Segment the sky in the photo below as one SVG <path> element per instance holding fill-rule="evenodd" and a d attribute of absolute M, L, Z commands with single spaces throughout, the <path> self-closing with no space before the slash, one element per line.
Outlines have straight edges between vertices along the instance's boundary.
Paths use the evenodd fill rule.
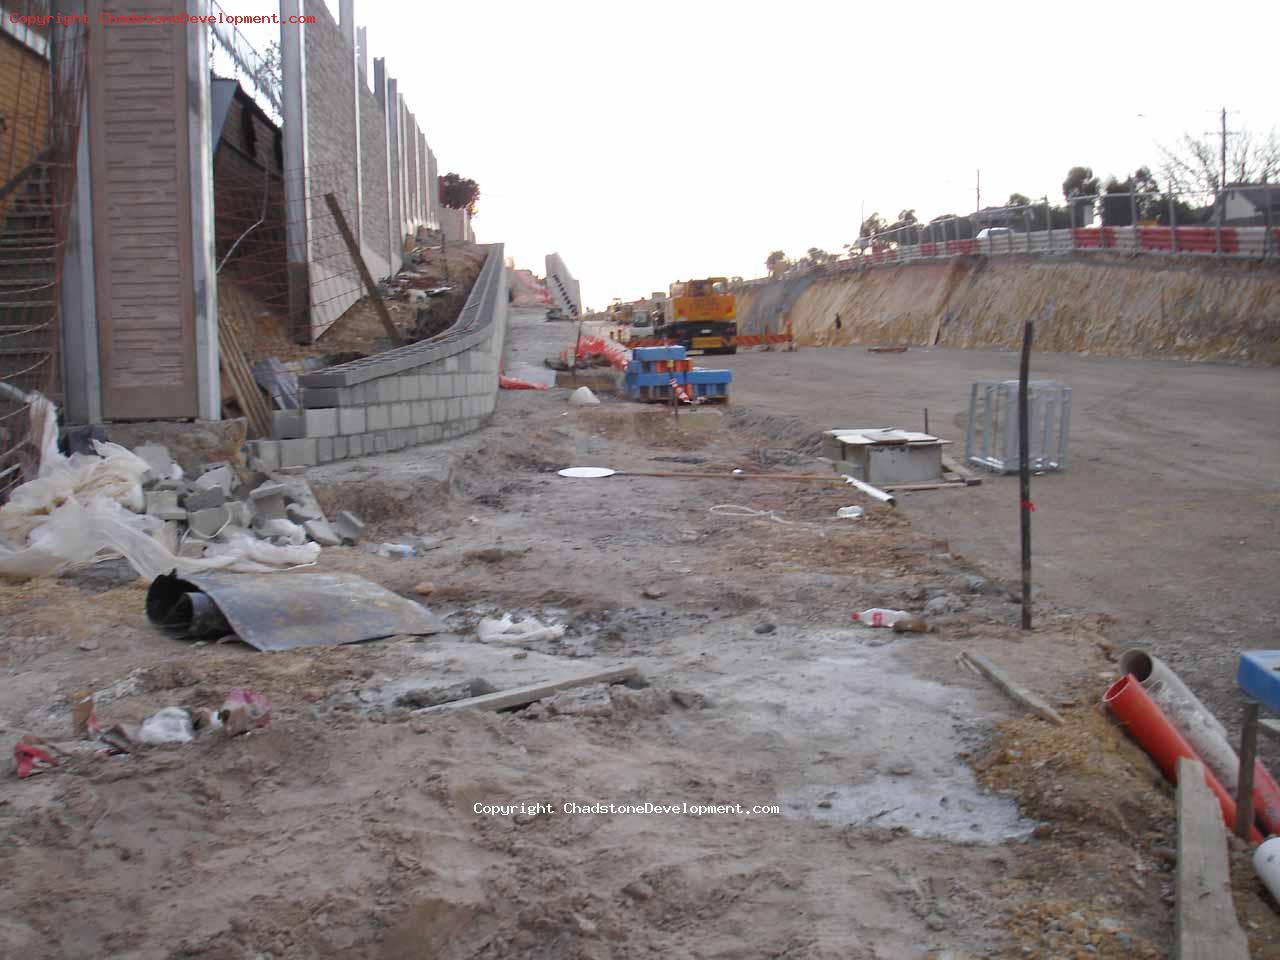
<path fill-rule="evenodd" d="M 482 192 L 474 228 L 480 242 L 503 242 L 518 265 L 542 274 L 544 254 L 559 251 L 593 309 L 665 289 L 674 280 L 715 275 L 759 277 L 772 249 L 799 258 L 813 245 L 835 253 L 856 238 L 863 211 L 891 219 L 911 207 L 921 219 L 974 210 L 976 171 L 981 170 L 982 205 L 1004 203 L 1012 192 L 1058 200 L 1068 168 L 1086 164 L 1102 177 L 1160 163 L 1157 144 L 1218 129 L 1220 108 L 1229 108 L 1229 128 L 1280 128 L 1280 103 L 1274 95 L 1274 58 L 1236 43 L 1248 36 L 1275 36 L 1280 25 L 1280 4 L 1248 0 L 1231 6 L 1230 29 L 1208 21 L 1203 4 L 1113 2 L 1101 7 L 1023 2 L 889 4 L 696 0 L 626 4 L 563 0 L 432 3 L 356 0 L 356 22 L 368 28 L 370 55 L 384 58 L 438 158 L 440 169 L 476 179 Z M 271 12 L 271 0 L 223 0 L 228 12 Z"/>

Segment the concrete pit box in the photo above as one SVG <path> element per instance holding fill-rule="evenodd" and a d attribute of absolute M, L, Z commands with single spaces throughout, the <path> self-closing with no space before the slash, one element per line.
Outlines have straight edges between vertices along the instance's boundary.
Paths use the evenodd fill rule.
<path fill-rule="evenodd" d="M 889 428 L 849 428 L 824 431 L 823 439 L 823 455 L 829 458 L 837 472 L 850 475 L 876 486 L 942 482 L 942 448 L 949 442 L 928 434 Z"/>

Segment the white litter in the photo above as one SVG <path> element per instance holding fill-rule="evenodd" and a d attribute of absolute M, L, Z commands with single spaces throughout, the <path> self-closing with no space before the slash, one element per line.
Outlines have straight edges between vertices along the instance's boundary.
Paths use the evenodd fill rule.
<path fill-rule="evenodd" d="M 34 394 L 30 402 L 31 416 L 41 435 L 41 460 L 36 478 L 16 488 L 0 511 L 0 576 L 27 578 L 53 575 L 111 557 L 124 557 L 138 574 L 149 579 L 175 570 L 180 573 L 218 569 L 264 573 L 314 562 L 320 548 L 309 543 L 293 547 L 276 547 L 230 531 L 213 547 L 218 556 L 200 559 L 176 556 L 161 520 L 141 513 L 145 505 L 141 480 L 149 468 L 147 462 L 118 444 L 95 442 L 96 455 L 63 456 L 57 448 L 57 408 L 45 398 Z"/>
<path fill-rule="evenodd" d="M 570 405 L 597 405 L 601 402 L 587 386 L 581 386 L 572 393 L 569 399 Z"/>
<path fill-rule="evenodd" d="M 565 634 L 564 625 L 544 625 L 534 617 L 530 617 L 517 624 L 508 613 L 500 619 L 482 618 L 477 627 L 477 634 L 480 641 L 485 643 L 494 642 L 524 644 L 549 639 L 559 639 Z"/>
<path fill-rule="evenodd" d="M 144 720 L 139 729 L 136 738 L 139 742 L 147 744 L 180 743 L 191 742 L 194 738 L 194 730 L 191 714 L 184 708 L 173 706 L 162 709 Z"/>
<path fill-rule="evenodd" d="M 557 471 L 560 476 L 568 478 L 604 478 L 614 475 L 616 471 L 610 468 L 596 467 L 568 467 Z"/>
<path fill-rule="evenodd" d="M 848 506 L 837 509 L 836 518 L 849 519 L 859 519 L 865 514 L 865 509 L 861 506 Z"/>
<path fill-rule="evenodd" d="M 270 537 L 278 537 L 294 545 L 300 545 L 307 542 L 308 538 L 304 527 L 286 519 L 279 518 L 261 522 L 259 529 L 263 536 Z"/>

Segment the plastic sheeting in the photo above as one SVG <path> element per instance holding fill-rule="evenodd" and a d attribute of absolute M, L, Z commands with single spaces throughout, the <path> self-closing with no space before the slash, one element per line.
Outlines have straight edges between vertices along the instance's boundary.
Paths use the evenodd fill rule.
<path fill-rule="evenodd" d="M 112 556 L 123 556 L 139 574 L 150 579 L 174 570 L 185 573 L 221 569 L 244 572 L 272 572 L 282 567 L 313 563 L 321 550 L 317 544 L 281 547 L 257 539 L 247 531 L 230 529 L 207 548 L 204 559 L 176 555 L 174 544 L 163 542 L 164 522 L 140 512 L 145 505 L 141 482 L 149 464 L 122 446 L 94 441 L 96 455 L 77 454 L 67 457 L 58 450 L 57 408 L 43 396 L 33 395 L 32 421 L 40 431 L 41 462 L 36 478 L 16 488 L 0 511 L 0 576 L 27 578 L 55 575 Z"/>

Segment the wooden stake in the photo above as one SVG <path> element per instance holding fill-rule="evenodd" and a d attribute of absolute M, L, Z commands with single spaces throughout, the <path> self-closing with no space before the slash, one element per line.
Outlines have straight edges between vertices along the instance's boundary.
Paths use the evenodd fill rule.
<path fill-rule="evenodd" d="M 1029 439 L 1029 369 L 1031 348 L 1033 336 L 1033 321 L 1026 321 L 1020 361 L 1018 411 L 1020 484 L 1022 591 L 1022 606 L 1021 625 L 1023 630 L 1032 630 L 1031 569 L 1031 509 Z"/>
<path fill-rule="evenodd" d="M 1018 684 L 1006 675 L 991 661 L 979 654 L 966 651 L 962 656 L 996 686 L 1013 699 L 1044 719 L 1056 725 L 1063 725 L 1064 719 L 1041 697 Z"/>
<path fill-rule="evenodd" d="M 445 712 L 469 708 L 491 711 L 497 711 L 525 705 L 571 688 L 599 683 L 617 684 L 640 677 L 638 668 L 634 666 L 621 668 L 558 681 L 528 685 L 484 695 L 449 702 L 413 711 L 414 715 Z"/>
<path fill-rule="evenodd" d="M 390 316 L 365 263 L 355 239 L 333 193 L 327 193 L 324 198 L 335 221 L 341 236 L 355 264 L 372 303 L 393 346 L 401 346 L 403 342 Z"/>
<path fill-rule="evenodd" d="M 1178 762 L 1177 776 L 1178 840 L 1176 876 L 1176 935 L 1175 956 L 1182 960 L 1247 960 L 1249 955 L 1248 941 L 1239 924 L 1230 884 L 1226 839 L 1219 803 L 1206 784 L 1204 766 L 1196 761 L 1181 757 Z"/>

